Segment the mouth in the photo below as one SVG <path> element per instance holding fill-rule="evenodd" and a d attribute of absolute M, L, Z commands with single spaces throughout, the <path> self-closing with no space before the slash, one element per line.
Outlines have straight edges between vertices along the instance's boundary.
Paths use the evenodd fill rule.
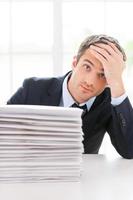
<path fill-rule="evenodd" d="M 84 92 L 88 93 L 91 92 L 92 93 L 93 92 L 92 88 L 89 88 L 82 84 L 80 84 L 80 86 Z"/>

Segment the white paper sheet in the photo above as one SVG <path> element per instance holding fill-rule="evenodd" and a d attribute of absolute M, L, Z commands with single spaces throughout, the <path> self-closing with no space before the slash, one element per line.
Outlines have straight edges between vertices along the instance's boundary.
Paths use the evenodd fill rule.
<path fill-rule="evenodd" d="M 57 181 L 78 181 L 80 177 L 81 169 L 83 147 L 82 140 L 83 140 L 82 125 L 81 115 L 82 111 L 76 108 L 65 108 L 45 106 L 12 105 L 5 106 L 0 106 L 0 182 L 21 182 L 25 181 L 30 182 Z"/>

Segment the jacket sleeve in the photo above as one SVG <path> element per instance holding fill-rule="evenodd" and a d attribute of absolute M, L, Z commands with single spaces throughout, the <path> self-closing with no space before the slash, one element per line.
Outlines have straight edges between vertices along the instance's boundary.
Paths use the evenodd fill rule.
<path fill-rule="evenodd" d="M 112 117 L 111 118 L 107 127 L 107 131 L 109 134 L 113 145 L 119 154 L 125 158 L 131 159 L 132 157 L 133 159 L 133 109 L 129 100 L 128 97 L 119 105 L 117 106 L 111 106 Z"/>
<path fill-rule="evenodd" d="M 7 101 L 7 104 L 25 104 L 26 103 L 26 99 L 28 95 L 28 91 L 30 79 L 25 79 L 22 86 L 18 89 L 14 95 Z"/>

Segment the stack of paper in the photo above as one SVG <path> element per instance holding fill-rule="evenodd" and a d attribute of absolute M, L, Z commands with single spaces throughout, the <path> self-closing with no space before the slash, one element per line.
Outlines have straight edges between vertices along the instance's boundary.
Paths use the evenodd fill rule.
<path fill-rule="evenodd" d="M 77 108 L 67 108 L 44 106 L 13 105 L 8 105 L 4 106 L 0 106 L 0 181 L 4 182 L 21 182 L 26 181 L 26 182 L 61 181 L 78 181 L 80 177 L 81 169 L 82 154 L 83 150 L 82 142 L 83 138 L 82 133 L 82 129 L 81 110 Z"/>

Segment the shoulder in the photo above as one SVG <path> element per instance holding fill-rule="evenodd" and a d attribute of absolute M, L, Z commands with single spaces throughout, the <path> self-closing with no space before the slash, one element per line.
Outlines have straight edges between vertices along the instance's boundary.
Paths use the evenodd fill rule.
<path fill-rule="evenodd" d="M 43 78 L 39 77 L 32 77 L 28 78 L 23 81 L 23 85 L 24 89 L 26 87 L 32 87 L 36 88 L 35 87 L 41 88 L 44 87 L 42 88 L 52 87 L 50 86 L 58 87 L 58 85 L 62 84 L 64 79 L 67 75 L 69 73 L 71 72 L 69 72 L 63 76 L 55 77 L 45 77 L 47 78 L 41 77 Z"/>
<path fill-rule="evenodd" d="M 36 87 L 41 88 L 42 87 L 46 87 L 52 84 L 54 84 L 58 82 L 59 82 L 60 78 L 60 77 L 45 78 L 31 77 L 29 78 L 28 78 L 23 81 L 23 85 L 24 89 L 26 87 L 34 87 L 35 88 Z"/>
<path fill-rule="evenodd" d="M 57 78 L 52 77 L 54 78 L 43 78 L 33 77 L 29 77 L 31 78 L 26 78 L 23 82 L 23 84 L 29 84 L 33 85 L 31 84 L 36 85 L 41 85 L 45 83 L 49 83 L 59 79 Z"/>

